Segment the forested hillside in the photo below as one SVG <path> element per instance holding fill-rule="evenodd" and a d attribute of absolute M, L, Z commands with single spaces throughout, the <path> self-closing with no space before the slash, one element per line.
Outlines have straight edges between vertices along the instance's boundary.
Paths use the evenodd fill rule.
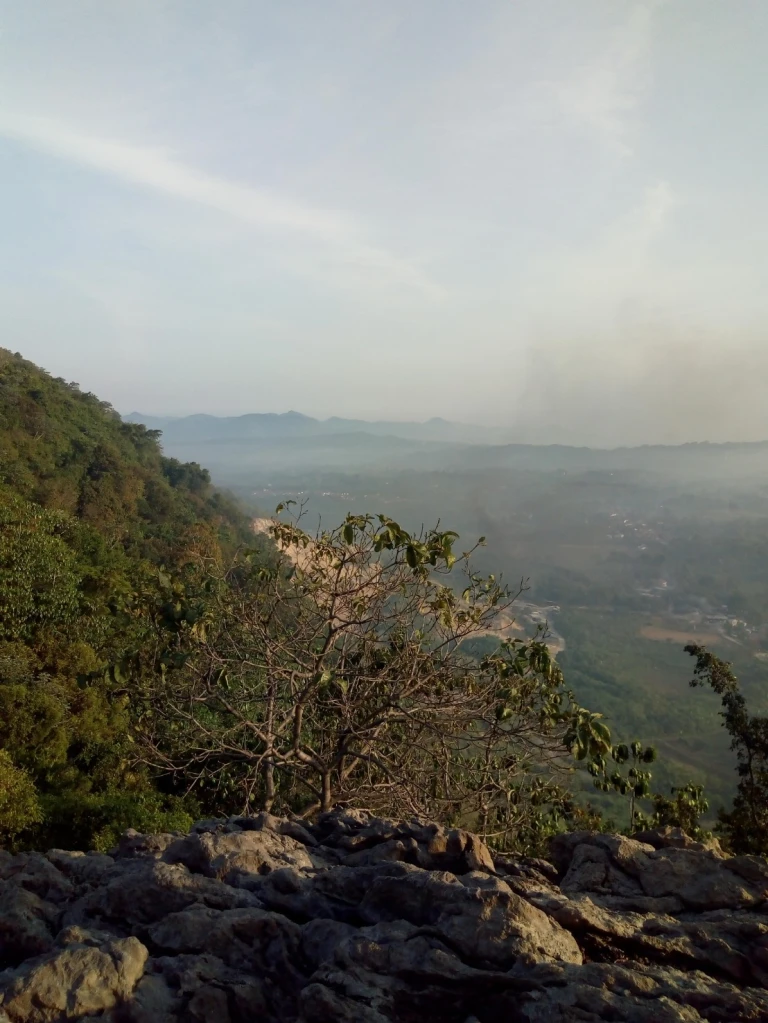
<path fill-rule="evenodd" d="M 54 378 L 21 357 L 0 348 L 0 482 L 6 497 L 11 494 L 53 510 L 62 511 L 96 528 L 111 544 L 118 543 L 132 554 L 158 559 L 178 555 L 184 531 L 205 522 L 225 544 L 242 539 L 248 523 L 233 503 L 211 488 L 209 473 L 196 464 L 163 457 L 159 442 L 160 434 L 141 425 L 123 422 L 111 406 L 91 394 L 81 392 L 77 384 Z"/>
<path fill-rule="evenodd" d="M 205 469 L 163 457 L 158 433 L 123 421 L 109 405 L 0 348 L 0 832 L 7 836 L 35 826 L 39 840 L 71 845 L 103 844 L 128 823 L 162 824 L 165 814 L 183 815 L 179 799 L 158 795 L 142 772 L 127 766 L 129 694 L 120 666 L 157 647 L 157 630 L 164 623 L 172 628 L 175 614 L 189 615 L 190 600 L 180 603 L 180 593 L 194 594 L 201 559 L 224 560 L 249 537 L 248 522 L 232 500 L 214 490 Z"/>

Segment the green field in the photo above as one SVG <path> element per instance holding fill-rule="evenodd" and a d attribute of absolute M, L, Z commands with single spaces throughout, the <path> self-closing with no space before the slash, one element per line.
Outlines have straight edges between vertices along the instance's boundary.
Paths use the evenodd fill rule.
<path fill-rule="evenodd" d="M 713 809 L 729 801 L 735 788 L 734 758 L 729 748 L 729 738 L 720 725 L 719 700 L 709 691 L 689 688 L 692 661 L 679 644 L 648 639 L 638 632 L 647 619 L 640 613 L 587 610 L 564 610 L 556 622 L 568 645 L 559 658 L 568 683 L 582 704 L 605 714 L 613 732 L 621 741 L 638 739 L 656 746 L 660 755 L 653 772 L 659 791 L 691 780 L 705 786 Z M 724 640 L 714 651 L 733 662 L 752 705 L 756 711 L 764 704 L 764 695 L 768 690 L 768 665 Z"/>

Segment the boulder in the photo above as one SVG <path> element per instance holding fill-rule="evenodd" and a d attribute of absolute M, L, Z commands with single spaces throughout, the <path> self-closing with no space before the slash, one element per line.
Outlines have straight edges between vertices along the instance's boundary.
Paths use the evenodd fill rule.
<path fill-rule="evenodd" d="M 711 838 L 700 841 L 693 839 L 678 827 L 665 826 L 660 828 L 646 830 L 634 833 L 632 837 L 635 841 L 651 845 L 654 849 L 671 848 L 683 848 L 698 851 L 709 851 L 721 857 L 725 856 L 717 839 Z"/>
<path fill-rule="evenodd" d="M 323 814 L 315 831 L 321 836 L 321 845 L 339 849 L 346 853 L 343 859 L 344 864 L 360 866 L 383 861 L 400 861 L 412 863 L 433 870 L 446 870 L 456 874 L 479 870 L 495 871 L 494 861 L 489 849 L 478 836 L 460 829 L 446 829 L 436 824 L 425 824 L 417 820 L 402 822 L 374 818 L 363 811 L 348 811 Z"/>
<path fill-rule="evenodd" d="M 0 974 L 0 991 L 3 999 L 2 1007 L 11 1023 L 58 1023 L 109 1010 L 128 999 L 142 974 L 147 957 L 147 950 L 136 938 L 131 937 L 96 946 L 76 943 L 25 963 L 17 969 Z"/>
<path fill-rule="evenodd" d="M 757 857 L 725 858 L 717 848 L 696 848 L 681 841 L 671 844 L 660 843 L 658 847 L 632 839 L 587 832 L 558 835 L 551 843 L 552 859 L 561 871 L 560 887 L 566 894 L 591 893 L 603 897 L 616 897 L 636 903 L 638 910 L 651 905 L 645 899 L 675 899 L 683 907 L 691 909 L 747 908 L 763 903 L 768 897 L 768 873 Z"/>
<path fill-rule="evenodd" d="M 411 867 L 407 872 L 393 876 L 383 872 L 376 877 L 363 898 L 360 909 L 363 919 L 372 922 L 402 920 L 428 928 L 442 939 L 467 962 L 510 967 L 518 956 L 524 955 L 533 961 L 542 959 L 581 963 L 581 954 L 574 938 L 543 912 L 512 892 L 504 882 L 496 879 L 493 886 L 463 884 L 452 874 Z"/>
<path fill-rule="evenodd" d="M 5 862 L 0 873 L 2 879 L 33 893 L 48 902 L 63 903 L 72 897 L 74 889 L 72 882 L 46 857 L 37 852 L 20 854 Z"/>
<path fill-rule="evenodd" d="M 71 880 L 73 885 L 84 886 L 90 886 L 98 884 L 106 872 L 115 865 L 115 860 L 110 856 L 98 853 L 73 852 L 61 850 L 50 850 L 47 854 L 47 858 L 58 870 L 62 874 Z"/>
<path fill-rule="evenodd" d="M 409 1023 L 464 1023 L 471 1012 L 480 1012 L 487 1019 L 501 1019 L 495 1015 L 485 1016 L 485 1009 L 492 1011 L 494 1000 L 503 992 L 517 992 L 529 986 L 505 972 L 475 968 L 464 963 L 459 956 L 439 938 L 400 920 L 363 929 L 339 943 L 332 958 L 314 973 L 311 982 L 301 993 L 301 1023 L 329 1023 L 363 1021 L 374 1023 L 396 1020 Z"/>
<path fill-rule="evenodd" d="M 128 829 L 121 838 L 117 847 L 113 852 L 115 859 L 150 858 L 161 859 L 169 847 L 184 837 L 182 836 L 165 833 L 154 835 L 143 834 L 133 829 Z"/>
<path fill-rule="evenodd" d="M 579 967 L 551 964 L 538 964 L 530 968 L 516 967 L 513 972 L 535 985 L 535 989 L 518 997 L 513 1018 L 524 1023 L 567 1023 L 574 1020 L 613 1023 L 701 1023 L 704 1019 L 716 1023 L 743 1023 L 768 1019 L 768 998 L 765 991 L 741 987 L 717 980 L 702 972 L 662 968 L 628 960 L 622 963 L 590 963 Z"/>
<path fill-rule="evenodd" d="M 51 948 L 60 910 L 56 905 L 46 902 L 37 895 L 10 881 L 0 881 L 0 966 L 16 965 L 28 957 L 37 955 Z"/>
<path fill-rule="evenodd" d="M 144 861 L 140 860 L 117 865 L 103 876 L 102 884 L 74 902 L 64 915 L 64 922 L 100 927 L 106 923 L 123 928 L 129 932 L 138 926 L 152 923 L 195 904 L 221 910 L 258 906 L 260 902 L 249 892 L 235 889 L 219 881 L 192 873 L 183 864 L 170 864 L 151 859 Z"/>
<path fill-rule="evenodd" d="M 271 831 L 276 834 L 285 835 L 311 848 L 317 845 L 317 841 L 302 822 L 292 819 L 282 819 L 265 812 L 263 812 L 251 817 L 233 817 L 228 820 L 227 826 L 245 831 L 251 830 L 258 831 Z"/>
<path fill-rule="evenodd" d="M 172 914 L 149 928 L 148 934 L 153 945 L 166 953 L 210 952 L 232 968 L 247 969 L 263 974 L 279 971 L 289 985 L 298 981 L 294 965 L 300 957 L 301 930 L 298 925 L 280 915 L 256 909 L 218 911 L 198 906 L 182 912 Z"/>
<path fill-rule="evenodd" d="M 257 1020 L 272 1023 L 295 1018 L 296 991 L 287 999 L 264 983 L 263 979 L 251 973 L 234 970 L 211 954 L 183 955 L 151 959 L 147 964 L 145 975 L 125 1009 L 125 1023 L 253 1023 Z"/>
<path fill-rule="evenodd" d="M 182 863 L 193 872 L 221 880 L 228 884 L 242 887 L 257 886 L 260 879 L 273 870 L 288 866 L 300 869 L 312 869 L 313 864 L 303 844 L 290 837 L 267 830 L 230 831 L 194 833 L 173 843 L 164 851 L 163 858 L 167 863 Z"/>

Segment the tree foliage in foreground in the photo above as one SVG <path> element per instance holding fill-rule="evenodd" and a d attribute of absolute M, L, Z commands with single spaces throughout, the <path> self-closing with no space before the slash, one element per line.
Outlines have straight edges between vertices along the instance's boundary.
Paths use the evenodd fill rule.
<path fill-rule="evenodd" d="M 482 578 L 471 571 L 470 552 L 454 553 L 455 533 L 436 529 L 412 536 L 386 516 L 349 516 L 338 528 L 307 534 L 296 521 L 275 523 L 271 534 L 284 559 L 272 569 L 240 559 L 227 574 L 208 564 L 211 601 L 203 617 L 180 627 L 176 644 L 145 693 L 145 712 L 138 729 L 145 763 L 200 792 L 216 792 L 221 809 L 294 811 L 306 814 L 348 801 L 389 816 L 418 816 L 467 824 L 497 843 L 531 844 L 564 804 L 563 778 L 571 745 L 582 743 L 589 757 L 608 748 L 607 730 L 589 730 L 544 642 L 509 641 L 479 662 L 462 653 L 462 643 L 488 632 L 515 595 L 493 577 Z M 463 591 L 447 584 L 459 572 L 463 573 Z"/>
<path fill-rule="evenodd" d="M 656 751 L 652 746 L 644 747 L 638 739 L 629 744 L 623 743 L 615 745 L 610 749 L 610 758 L 615 766 L 611 767 L 606 756 L 600 755 L 594 757 L 589 766 L 589 770 L 593 777 L 595 787 L 604 792 L 614 791 L 629 799 L 629 831 L 633 833 L 637 822 L 637 800 L 650 797 L 651 791 L 651 773 L 644 768 L 656 760 Z M 625 772 L 621 773 L 624 766 Z"/>
<path fill-rule="evenodd" d="M 768 855 L 768 717 L 750 715 L 746 701 L 730 664 L 698 645 L 691 645 L 684 648 L 695 660 L 694 676 L 690 684 L 695 687 L 707 685 L 721 698 L 723 724 L 731 737 L 731 748 L 736 754 L 739 783 L 731 810 L 720 812 L 720 830 L 732 850 L 737 853 Z"/>
<path fill-rule="evenodd" d="M 709 811 L 709 802 L 705 796 L 703 787 L 690 782 L 684 785 L 672 787 L 669 798 L 657 793 L 653 797 L 653 812 L 643 827 L 679 827 L 691 837 L 698 840 L 710 838 L 712 833 L 702 828 L 701 819 Z"/>

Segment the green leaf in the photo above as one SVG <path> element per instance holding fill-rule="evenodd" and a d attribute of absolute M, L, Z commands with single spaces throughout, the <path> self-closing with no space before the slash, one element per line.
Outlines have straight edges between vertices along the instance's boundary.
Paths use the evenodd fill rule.
<path fill-rule="evenodd" d="M 592 728 L 595 735 L 606 743 L 610 743 L 610 730 L 606 724 L 602 722 L 593 720 Z"/>

